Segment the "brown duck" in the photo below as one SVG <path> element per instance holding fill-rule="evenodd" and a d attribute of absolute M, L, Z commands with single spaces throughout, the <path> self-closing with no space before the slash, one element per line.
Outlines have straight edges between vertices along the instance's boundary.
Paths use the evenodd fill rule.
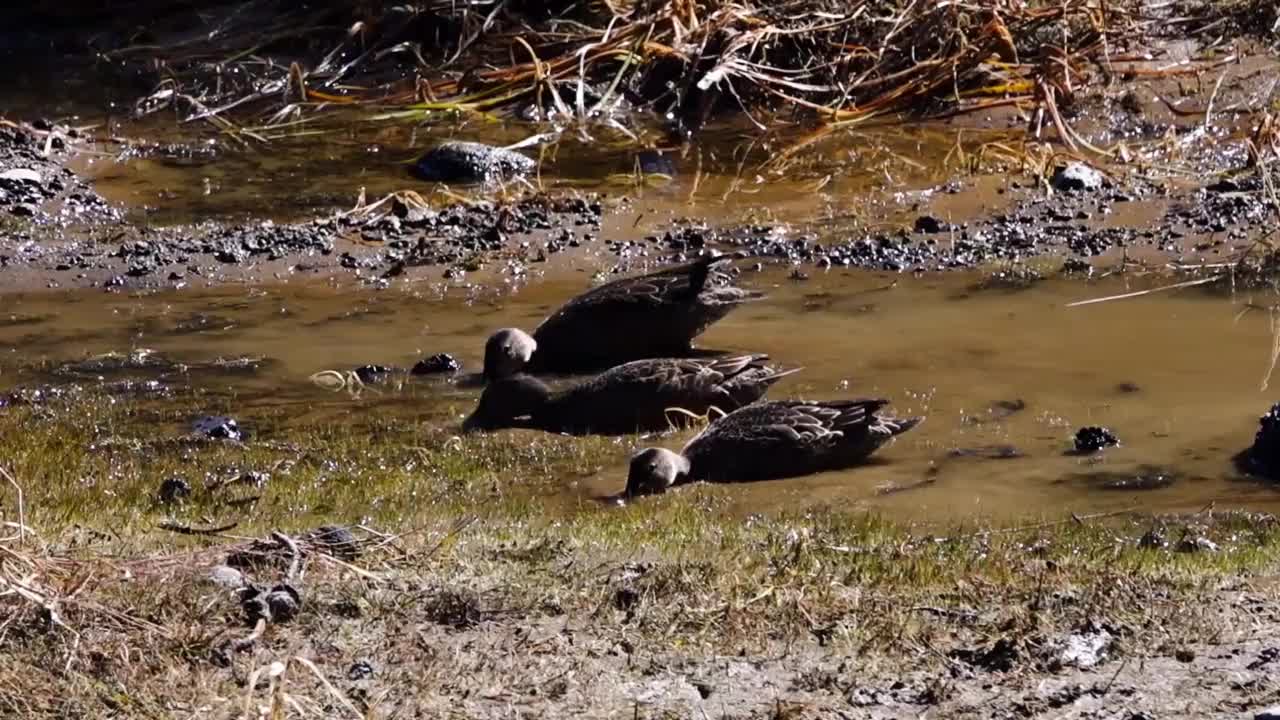
<path fill-rule="evenodd" d="M 631 460 L 625 493 L 626 497 L 663 492 L 671 486 L 695 481 L 740 482 L 777 479 L 851 467 L 862 462 L 888 441 L 920 424 L 922 417 L 898 419 L 879 413 L 889 402 L 878 398 L 819 402 L 791 401 L 762 402 L 748 405 L 715 421 L 677 453 L 664 448 L 649 448 L 638 452 Z"/>
<path fill-rule="evenodd" d="M 519 427 L 574 434 L 619 434 L 667 429 L 682 416 L 667 412 L 674 407 L 695 415 L 706 415 L 713 407 L 727 413 L 760 399 L 775 382 L 799 369 L 777 370 L 767 365 L 768 356 L 758 354 L 714 359 L 653 359 L 628 362 L 558 392 L 532 376 L 520 374 L 491 382 L 484 388 L 476 409 L 464 422 L 465 431 Z"/>
<path fill-rule="evenodd" d="M 595 371 L 638 359 L 688 356 L 692 351 L 692 340 L 739 305 L 764 296 L 760 293 L 734 287 L 731 276 L 716 267 L 739 256 L 713 252 L 692 262 L 640 276 L 619 279 L 600 286 L 571 299 L 541 323 L 531 334 L 515 328 L 500 329 L 489 338 L 485 346 L 484 378 L 490 381 L 520 373 L 567 373 Z"/>

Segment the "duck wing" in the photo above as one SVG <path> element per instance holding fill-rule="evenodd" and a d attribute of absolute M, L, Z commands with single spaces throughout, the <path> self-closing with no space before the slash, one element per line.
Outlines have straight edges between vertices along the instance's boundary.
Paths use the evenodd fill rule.
<path fill-rule="evenodd" d="M 713 266 L 733 259 L 733 255 L 711 254 L 689 263 L 663 269 L 643 275 L 621 278 L 588 290 L 565 303 L 548 321 L 567 314 L 615 304 L 632 305 L 658 305 L 693 301 L 707 286 L 708 280 L 724 274 L 713 272 Z"/>
<path fill-rule="evenodd" d="M 763 364 L 767 355 L 745 355 L 731 358 L 700 359 L 666 358 L 631 361 L 611 368 L 556 395 L 547 406 L 544 414 L 548 424 L 579 432 L 626 433 L 641 430 L 664 430 L 680 420 L 679 415 L 668 414 L 676 408 L 694 415 L 706 415 L 713 406 L 726 414 L 758 398 L 770 381 L 786 373 L 777 373 Z"/>
<path fill-rule="evenodd" d="M 691 461 L 693 477 L 716 481 L 743 481 L 787 477 L 850 466 L 861 461 L 894 436 L 914 427 L 921 419 L 898 420 L 877 414 L 889 403 L 882 398 L 815 402 L 783 401 L 757 403 L 744 407 L 713 423 L 685 447 L 684 454 Z"/>
<path fill-rule="evenodd" d="M 598 369 L 635 359 L 687 355 L 692 339 L 739 304 L 761 295 L 732 287 L 731 278 L 713 267 L 736 257 L 732 255 L 708 255 L 693 262 L 634 277 L 622 278 L 592 289 L 571 299 L 543 321 L 533 333 L 539 348 L 535 360 L 545 365 L 541 370 L 575 370 Z"/>

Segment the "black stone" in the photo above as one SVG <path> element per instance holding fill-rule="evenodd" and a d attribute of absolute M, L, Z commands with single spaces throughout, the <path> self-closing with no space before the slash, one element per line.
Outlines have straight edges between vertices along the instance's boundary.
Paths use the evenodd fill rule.
<path fill-rule="evenodd" d="M 193 423 L 193 431 L 197 434 L 212 439 L 221 439 L 238 441 L 243 439 L 243 433 L 235 419 L 224 416 L 206 416 L 198 419 Z"/>
<path fill-rule="evenodd" d="M 1097 426 L 1088 426 L 1077 431 L 1074 440 L 1074 447 L 1076 452 L 1082 454 L 1090 454 L 1108 447 L 1119 445 L 1118 439 L 1112 432 L 1105 428 Z"/>
<path fill-rule="evenodd" d="M 418 361 L 411 369 L 411 374 L 418 375 L 450 373 L 456 373 L 460 371 L 462 366 L 452 355 L 445 353 L 439 353 Z"/>

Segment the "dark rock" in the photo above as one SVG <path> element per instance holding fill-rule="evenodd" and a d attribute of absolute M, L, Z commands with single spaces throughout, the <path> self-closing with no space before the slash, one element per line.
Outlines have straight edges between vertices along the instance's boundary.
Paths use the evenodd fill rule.
<path fill-rule="evenodd" d="M 197 434 L 212 439 L 221 439 L 239 441 L 243 439 L 243 434 L 235 419 L 224 416 L 206 416 L 197 419 L 193 424 L 193 431 Z"/>
<path fill-rule="evenodd" d="M 515 151 L 473 142 L 447 141 L 425 152 L 413 166 L 413 174 L 420 179 L 435 182 L 488 182 L 533 172 L 536 167 L 535 161 Z"/>
<path fill-rule="evenodd" d="M 674 176 L 677 171 L 672 154 L 654 150 L 646 150 L 638 153 L 636 157 L 636 163 L 642 173 L 647 174 L 657 174 Z"/>
<path fill-rule="evenodd" d="M 1007 672 L 1013 669 L 1019 657 L 1019 652 L 1016 645 L 1006 637 L 998 639 L 989 649 L 956 649 L 951 652 L 950 656 L 968 664 L 985 669 L 989 671 Z"/>
<path fill-rule="evenodd" d="M 1118 439 L 1112 432 L 1105 428 L 1097 426 L 1088 426 L 1078 430 L 1074 438 L 1074 449 L 1077 454 L 1091 454 L 1108 447 L 1119 445 Z"/>
<path fill-rule="evenodd" d="M 1123 394 L 1133 394 L 1142 391 L 1139 385 L 1134 382 L 1119 382 L 1115 387 L 1116 392 Z"/>
<path fill-rule="evenodd" d="M 354 682 L 374 675 L 374 666 L 369 660 L 361 659 L 352 664 L 348 670 L 347 675 L 348 679 Z"/>
<path fill-rule="evenodd" d="M 640 594 L 632 588 L 628 587 L 623 587 L 616 590 L 614 597 L 614 607 L 618 610 L 630 613 L 636 608 L 640 601 Z"/>
<path fill-rule="evenodd" d="M 354 369 L 354 372 L 361 382 L 368 384 L 374 384 L 384 382 L 394 373 L 395 369 L 386 366 L 374 365 L 364 365 Z"/>
<path fill-rule="evenodd" d="M 360 554 L 360 546 L 354 535 L 345 527 L 326 525 L 315 529 L 303 535 L 300 539 L 313 545 L 322 552 L 342 560 L 351 561 L 357 559 Z"/>
<path fill-rule="evenodd" d="M 934 234 L 942 232 L 947 229 L 946 223 L 932 216 L 920 216 L 915 220 L 914 227 L 915 232 L 929 234 Z"/>
<path fill-rule="evenodd" d="M 1050 181 L 1053 188 L 1060 191 L 1088 191 L 1100 189 L 1103 185 L 1104 179 L 1102 173 L 1089 165 L 1077 162 L 1072 162 L 1064 166 L 1057 168 Z"/>
<path fill-rule="evenodd" d="M 1256 670 L 1272 663 L 1280 657 L 1280 648 L 1274 647 L 1269 647 L 1262 650 L 1259 654 L 1257 658 L 1246 665 L 1246 669 L 1251 670 Z"/>
<path fill-rule="evenodd" d="M 1151 550 L 1168 548 L 1168 542 L 1158 528 L 1154 527 L 1150 529 L 1139 539 L 1138 544 L 1140 548 Z"/>
<path fill-rule="evenodd" d="M 1174 656 L 1178 662 L 1187 663 L 1193 662 L 1195 660 L 1196 656 L 1194 652 L 1185 648 L 1181 648 L 1175 651 Z"/>
<path fill-rule="evenodd" d="M 1078 258 L 1067 258 L 1064 262 L 1060 271 L 1065 274 L 1092 274 L 1093 266 L 1088 262 Z"/>
<path fill-rule="evenodd" d="M 414 375 L 449 373 L 458 373 L 461 369 L 461 363 L 448 353 L 439 353 L 418 361 L 412 368 L 410 372 Z"/>
<path fill-rule="evenodd" d="M 22 203 L 14 205 L 10 209 L 10 214 L 21 217 L 34 217 L 37 213 L 37 207 L 31 203 Z"/>
<path fill-rule="evenodd" d="M 252 585 L 246 586 L 241 592 L 241 606 L 250 625 L 254 624 L 261 619 L 275 623 L 284 623 L 294 619 L 301 608 L 302 600 L 300 593 L 292 586 L 283 582 L 267 591 Z"/>
<path fill-rule="evenodd" d="M 192 489 L 190 485 L 185 479 L 174 477 L 163 481 L 159 489 L 158 494 L 160 502 L 168 504 L 187 497 L 191 494 Z"/>

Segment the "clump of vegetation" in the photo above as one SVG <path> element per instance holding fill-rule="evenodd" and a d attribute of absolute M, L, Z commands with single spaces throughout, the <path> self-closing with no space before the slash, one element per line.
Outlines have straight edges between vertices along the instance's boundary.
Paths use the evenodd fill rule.
<path fill-rule="evenodd" d="M 127 33 L 94 36 L 95 46 L 113 61 L 145 61 L 159 72 L 161 85 L 137 107 L 143 113 L 178 104 L 186 114 L 214 121 L 232 108 L 266 108 L 275 129 L 299 121 L 304 108 L 373 104 L 421 113 L 444 110 L 489 111 L 529 104 L 585 121 L 622 103 L 647 107 L 692 130 L 717 110 L 799 113 L 834 122 L 857 122 L 885 113 L 941 114 L 1013 105 L 1057 115 L 1085 87 L 1110 75 L 1100 71 L 1111 54 L 1192 22 L 1208 27 L 1218 19 L 1274 16 L 1274 4 L 1262 2 L 1212 3 L 1180 8 L 1133 2 L 1108 3 L 1104 12 L 1088 1 L 905 3 L 894 0 L 796 0 L 758 4 L 703 0 L 599 0 L 592 2 L 431 3 L 351 2 L 314 7 L 254 0 L 195 10 L 189 3 L 144 2 L 115 20 Z M 64 19 L 84 3 L 68 3 L 55 13 Z"/>

